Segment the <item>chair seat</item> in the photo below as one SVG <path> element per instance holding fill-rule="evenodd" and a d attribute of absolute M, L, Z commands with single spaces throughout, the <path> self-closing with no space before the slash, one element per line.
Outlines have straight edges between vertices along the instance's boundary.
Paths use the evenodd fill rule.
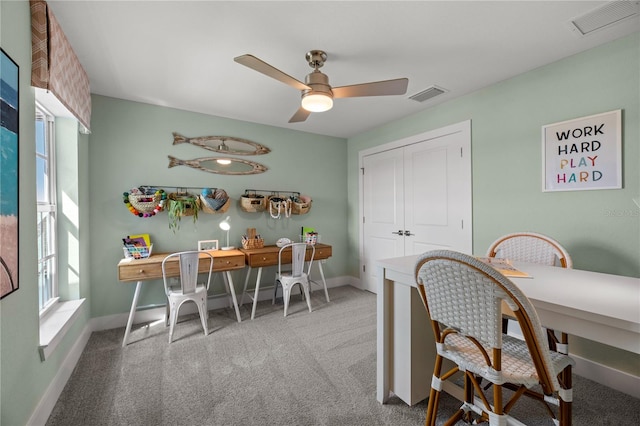
<path fill-rule="evenodd" d="M 176 297 L 187 296 L 192 297 L 197 294 L 204 291 L 206 293 L 207 289 L 206 285 L 202 284 L 198 284 L 195 289 L 194 293 L 183 294 L 182 289 L 179 287 L 169 287 L 168 294 L 167 292 L 167 297 Z"/>
<path fill-rule="evenodd" d="M 287 317 L 288 308 L 292 289 L 296 284 L 300 285 L 301 289 L 305 297 L 309 312 L 313 312 L 310 301 L 309 276 L 315 252 L 315 247 L 310 245 L 311 253 L 308 262 L 308 271 L 304 272 L 306 254 L 309 247 L 306 243 L 292 243 L 281 247 L 278 257 L 278 270 L 275 276 L 274 294 L 272 300 L 273 305 L 276 299 L 278 286 L 282 287 L 284 306 L 284 316 Z M 289 270 L 282 270 L 286 266 L 282 261 L 282 251 L 291 249 L 291 262 Z"/>
<path fill-rule="evenodd" d="M 475 345 L 468 339 L 458 334 L 448 334 L 445 340 L 445 345 L 438 345 L 438 353 L 445 358 L 449 359 L 455 363 L 464 371 L 468 371 L 481 376 L 495 384 L 513 383 L 531 388 L 540 381 L 526 344 L 523 340 L 507 335 L 503 335 L 502 360 L 502 370 L 498 372 L 487 365 L 484 358 Z M 557 375 L 568 366 L 576 364 L 571 358 L 563 354 L 551 351 L 552 368 L 554 375 Z"/>

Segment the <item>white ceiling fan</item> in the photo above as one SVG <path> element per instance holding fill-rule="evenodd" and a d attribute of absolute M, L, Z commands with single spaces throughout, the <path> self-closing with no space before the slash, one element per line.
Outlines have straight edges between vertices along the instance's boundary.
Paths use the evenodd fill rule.
<path fill-rule="evenodd" d="M 401 95 L 406 93 L 408 82 L 408 78 L 403 78 L 336 87 L 330 87 L 328 76 L 319 70 L 324 64 L 327 59 L 327 54 L 320 50 L 312 50 L 306 53 L 305 57 L 313 71 L 305 77 L 305 84 L 254 56 L 247 54 L 236 57 L 234 61 L 295 88 L 301 91 L 302 100 L 299 108 L 289 121 L 291 123 L 305 121 L 311 112 L 323 112 L 332 108 L 334 98 L 395 95 Z"/>

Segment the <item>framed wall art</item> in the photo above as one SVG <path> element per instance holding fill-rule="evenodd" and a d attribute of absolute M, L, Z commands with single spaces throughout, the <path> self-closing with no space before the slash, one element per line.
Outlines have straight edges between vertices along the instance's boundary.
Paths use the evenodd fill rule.
<path fill-rule="evenodd" d="M 610 189 L 622 189 L 621 109 L 608 112 L 542 126 L 543 192 Z"/>
<path fill-rule="evenodd" d="M 1 102 L 0 125 L 0 299 L 18 290 L 19 285 L 18 276 L 18 245 L 19 241 L 18 228 L 18 195 L 19 125 L 19 67 L 8 55 L 4 50 L 0 49 L 0 96 Z"/>

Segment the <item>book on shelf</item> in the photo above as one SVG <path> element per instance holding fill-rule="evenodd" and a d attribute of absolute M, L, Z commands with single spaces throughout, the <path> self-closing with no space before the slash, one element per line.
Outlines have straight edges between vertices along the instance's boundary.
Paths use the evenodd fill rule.
<path fill-rule="evenodd" d="M 149 234 L 138 234 L 134 235 L 128 235 L 127 239 L 138 242 L 142 242 L 144 246 L 149 247 L 151 244 L 150 238 Z"/>
<path fill-rule="evenodd" d="M 508 277 L 524 278 L 531 277 L 528 273 L 521 271 L 514 267 L 508 259 L 491 257 L 478 257 L 477 259 L 487 264 L 495 269 L 499 272 Z"/>

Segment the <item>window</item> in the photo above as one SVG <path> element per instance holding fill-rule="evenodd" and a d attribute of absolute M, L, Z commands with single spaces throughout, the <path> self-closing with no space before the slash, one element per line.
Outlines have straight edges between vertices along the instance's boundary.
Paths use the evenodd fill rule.
<path fill-rule="evenodd" d="M 41 317 L 51 307 L 56 303 L 58 294 L 56 267 L 57 263 L 56 212 L 56 188 L 55 179 L 56 173 L 54 153 L 54 117 L 37 103 L 35 124 L 36 128 L 36 174 L 37 196 L 37 238 L 38 270 L 39 308 Z"/>

